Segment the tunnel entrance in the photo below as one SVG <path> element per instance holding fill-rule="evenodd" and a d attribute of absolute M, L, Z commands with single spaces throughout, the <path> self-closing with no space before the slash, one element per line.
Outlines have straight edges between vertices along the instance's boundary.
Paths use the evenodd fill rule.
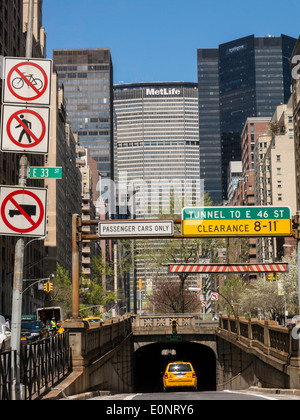
<path fill-rule="evenodd" d="M 169 362 L 176 361 L 182 361 L 191 362 L 198 376 L 198 391 L 212 391 L 216 390 L 216 358 L 212 349 L 204 345 L 190 342 L 184 342 L 173 344 L 160 342 L 144 346 L 138 349 L 135 354 L 135 392 L 151 393 L 152 392 L 160 392 L 163 390 L 162 381 L 162 373 Z M 174 351 L 162 351 L 168 349 Z M 176 355 L 174 353 L 175 349 Z"/>

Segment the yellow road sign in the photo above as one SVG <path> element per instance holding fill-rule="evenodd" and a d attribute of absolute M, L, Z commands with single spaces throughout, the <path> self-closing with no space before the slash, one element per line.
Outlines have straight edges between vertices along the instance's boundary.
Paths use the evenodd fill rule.
<path fill-rule="evenodd" d="M 249 236 L 256 237 L 265 236 L 269 237 L 286 236 L 292 236 L 292 223 L 289 208 L 282 208 L 267 206 L 269 207 L 231 207 L 191 208 L 183 210 L 182 225 L 182 235 L 186 237 L 192 237 L 196 236 L 203 237 L 226 237 Z"/>

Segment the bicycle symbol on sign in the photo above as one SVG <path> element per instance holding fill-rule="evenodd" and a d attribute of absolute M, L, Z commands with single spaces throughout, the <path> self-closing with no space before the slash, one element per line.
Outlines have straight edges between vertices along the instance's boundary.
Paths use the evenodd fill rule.
<path fill-rule="evenodd" d="M 35 86 L 36 89 L 40 91 L 43 87 L 44 85 L 41 79 L 37 78 L 34 78 L 33 74 L 25 74 L 25 72 L 23 72 L 24 77 L 26 77 L 31 85 L 34 86 Z M 25 81 L 23 77 L 17 77 L 12 80 L 12 85 L 14 89 L 22 89 L 25 83 Z"/>

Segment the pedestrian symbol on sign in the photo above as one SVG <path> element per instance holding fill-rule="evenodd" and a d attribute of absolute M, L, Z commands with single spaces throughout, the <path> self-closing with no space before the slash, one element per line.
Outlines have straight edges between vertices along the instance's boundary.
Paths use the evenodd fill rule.
<path fill-rule="evenodd" d="M 2 151 L 22 152 L 22 150 L 31 153 L 47 153 L 49 148 L 49 128 L 50 112 L 49 108 L 35 107 L 21 107 L 13 105 L 5 105 L 2 107 L 1 130 L 0 140 Z"/>
<path fill-rule="evenodd" d="M 15 127 L 16 129 L 21 127 L 23 129 L 20 134 L 18 141 L 20 143 L 22 142 L 24 135 L 27 137 L 29 143 L 31 143 L 31 137 L 29 133 L 31 129 L 32 125 L 30 121 L 26 120 L 23 114 L 19 116 L 22 122 L 23 123 L 21 123 Z M 25 128 L 26 126 L 27 128 L 27 129 Z"/>

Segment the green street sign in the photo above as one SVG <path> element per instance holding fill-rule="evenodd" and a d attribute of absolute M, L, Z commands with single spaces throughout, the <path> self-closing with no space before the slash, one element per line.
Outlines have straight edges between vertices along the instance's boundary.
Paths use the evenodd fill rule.
<path fill-rule="evenodd" d="M 168 342 L 172 341 L 172 342 L 176 341 L 174 342 L 182 342 L 182 336 L 180 335 L 173 336 L 167 335 L 166 337 L 166 341 Z"/>
<path fill-rule="evenodd" d="M 30 173 L 29 177 L 32 179 L 62 179 L 62 167 L 30 167 Z"/>
<path fill-rule="evenodd" d="M 214 207 L 184 208 L 182 211 L 182 234 L 186 237 L 194 237 L 198 236 L 205 237 L 254 236 L 252 237 L 266 236 L 270 237 L 283 236 L 292 236 L 292 228 L 291 211 L 289 207 L 264 206 L 227 207 Z"/>
<path fill-rule="evenodd" d="M 267 206 L 263 207 L 247 206 L 241 207 L 211 207 L 189 208 L 184 208 L 183 211 L 182 220 L 249 220 L 253 219 L 257 220 L 278 219 L 291 219 L 291 212 L 289 207 L 285 207 Z"/>

